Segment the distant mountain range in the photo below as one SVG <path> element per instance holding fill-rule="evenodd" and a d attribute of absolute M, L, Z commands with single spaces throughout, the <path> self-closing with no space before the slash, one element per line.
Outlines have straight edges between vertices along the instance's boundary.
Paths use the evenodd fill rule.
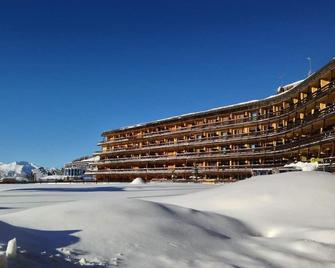
<path fill-rule="evenodd" d="M 1 163 L 0 161 L 0 177 L 26 177 L 26 176 L 31 174 L 33 170 L 39 168 L 38 166 L 32 163 L 24 161 L 15 161 L 17 162 L 7 163 Z"/>

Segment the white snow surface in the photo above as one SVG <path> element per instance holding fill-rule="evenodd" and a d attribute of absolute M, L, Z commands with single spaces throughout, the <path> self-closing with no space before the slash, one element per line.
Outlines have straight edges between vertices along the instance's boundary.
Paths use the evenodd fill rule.
<path fill-rule="evenodd" d="M 296 163 L 291 163 L 284 166 L 287 167 L 293 167 L 300 170 L 305 171 L 313 171 L 317 169 L 319 165 L 318 164 L 317 162 L 310 163 L 308 162 L 300 162 L 300 161 Z"/>
<path fill-rule="evenodd" d="M 100 156 L 99 155 L 97 156 L 93 156 L 89 158 L 81 160 L 81 162 L 96 162 L 100 160 Z"/>
<path fill-rule="evenodd" d="M 305 79 L 301 80 L 300 80 L 293 82 L 289 84 L 287 84 L 279 87 L 278 86 L 277 93 L 280 93 L 280 91 L 282 88 L 286 90 L 287 89 L 292 89 L 302 83 Z"/>
<path fill-rule="evenodd" d="M 64 179 L 64 176 L 62 175 L 49 175 L 42 177 L 38 180 L 41 181 L 55 181 Z"/>
<path fill-rule="evenodd" d="M 1 185 L 0 200 L 0 249 L 9 240 L 16 236 L 18 249 L 16 259 L 9 259 L 9 267 L 76 267 L 80 266 L 109 267 L 277 267 L 335 267 L 335 174 L 312 172 L 297 172 L 255 177 L 232 184 L 214 185 L 158 183 L 151 183 L 136 185 L 118 183 L 108 184 L 49 184 Z"/>
<path fill-rule="evenodd" d="M 135 178 L 130 184 L 145 184 L 145 182 L 142 178 L 138 177 L 139 178 Z"/>

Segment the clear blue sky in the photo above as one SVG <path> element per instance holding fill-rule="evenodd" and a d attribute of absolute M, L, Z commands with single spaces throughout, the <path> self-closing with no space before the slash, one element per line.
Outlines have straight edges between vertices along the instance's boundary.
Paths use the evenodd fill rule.
<path fill-rule="evenodd" d="M 97 145 L 102 131 L 142 122 L 268 96 L 273 94 L 278 85 L 304 78 L 308 71 L 307 56 L 312 57 L 313 71 L 327 63 L 335 54 L 334 1 L 205 1 L 161 0 L 107 1 L 64 0 L 50 1 L 14 1 L 1 2 L 0 15 L 0 99 L 1 103 L 0 146 L 0 161 L 28 160 L 37 164 L 49 166 L 62 166 L 64 162 L 89 154 L 98 149 Z"/>

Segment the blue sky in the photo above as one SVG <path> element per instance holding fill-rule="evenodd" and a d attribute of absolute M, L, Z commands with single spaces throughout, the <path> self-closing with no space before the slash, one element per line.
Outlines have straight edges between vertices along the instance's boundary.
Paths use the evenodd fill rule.
<path fill-rule="evenodd" d="M 0 162 L 27 160 L 41 165 L 61 167 L 65 162 L 96 151 L 101 131 L 171 116 L 264 97 L 273 94 L 279 85 L 304 78 L 308 71 L 307 57 L 312 57 L 313 71 L 327 63 L 335 54 L 334 11 L 335 1 L 187 1 L 179 0 L 159 1 L 111 1 L 63 0 L 53 1 L 13 1 L 1 2 L 0 17 L 0 100 L 1 104 L 0 145 Z"/>

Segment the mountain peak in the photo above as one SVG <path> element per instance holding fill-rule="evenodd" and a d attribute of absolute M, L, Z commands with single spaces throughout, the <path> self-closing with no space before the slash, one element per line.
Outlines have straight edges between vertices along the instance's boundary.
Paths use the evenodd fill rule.
<path fill-rule="evenodd" d="M 14 161 L 16 162 L 6 163 L 1 163 L 0 161 L 0 177 L 10 177 L 25 176 L 31 173 L 34 169 L 38 168 L 38 166 L 27 161 Z"/>

